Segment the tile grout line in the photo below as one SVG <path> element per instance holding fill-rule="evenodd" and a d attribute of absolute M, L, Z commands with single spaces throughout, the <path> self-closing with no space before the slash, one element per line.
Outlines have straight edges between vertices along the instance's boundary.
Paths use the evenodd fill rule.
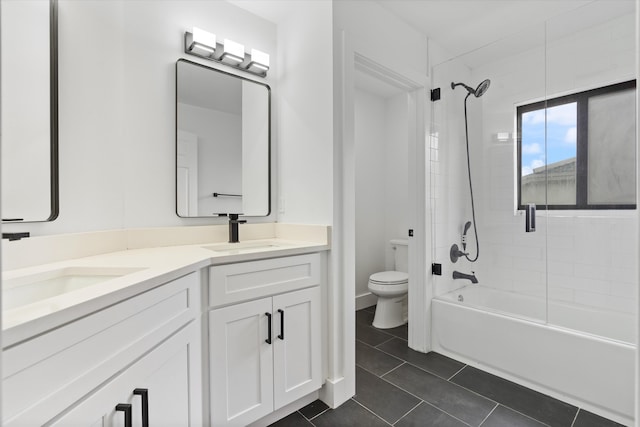
<path fill-rule="evenodd" d="M 446 411 L 441 408 L 430 402 L 426 401 L 423 400 L 424 403 L 442 412 L 447 415 L 464 424 L 468 426 L 471 426 L 468 422 L 464 421 L 456 416 Z"/>
<path fill-rule="evenodd" d="M 532 416 L 526 414 L 520 411 L 494 399 L 484 395 L 479 392 L 457 383 L 451 381 L 447 381 L 452 384 L 486 399 L 499 405 L 501 405 L 508 409 L 521 415 L 537 422 L 543 425 L 548 426 L 549 424 Z M 576 407 L 577 411 L 574 417 L 574 423 L 580 408 Z M 552 398 L 562 403 L 568 403 L 558 399 Z M 552 397 L 541 393 L 536 391 L 536 392 L 548 397 Z M 520 384 L 514 383 L 515 384 L 521 386 Z M 505 379 L 498 376 L 497 377 L 503 379 Z M 573 424 L 569 427 L 573 427 Z M 466 367 L 470 365 L 466 365 Z"/>
<path fill-rule="evenodd" d="M 397 366 L 391 369 L 383 374 L 379 375 L 376 375 L 380 378 L 381 378 L 385 375 L 386 375 L 390 373 L 396 369 L 398 369 L 398 368 L 408 362 L 398 359 L 401 363 Z"/>
<path fill-rule="evenodd" d="M 417 365 L 403 358 L 393 354 L 377 347 L 373 347 L 373 348 L 387 355 L 391 356 L 424 372 L 428 373 L 446 381 L 450 381 L 447 378 L 435 372 L 425 368 Z M 466 364 L 455 373 L 451 378 L 454 376 L 467 366 Z M 385 343 L 379 344 L 381 345 Z"/>
<path fill-rule="evenodd" d="M 577 408 L 577 410 L 573 420 L 571 424 L 571 427 L 574 427 L 576 421 L 579 413 L 581 409 L 579 408 Z"/>
<path fill-rule="evenodd" d="M 407 393 L 449 415 L 453 416 L 437 406 L 423 400 L 419 397 L 400 387 L 396 384 L 389 381 L 383 377 L 406 364 L 413 367 L 442 379 L 452 384 L 489 401 L 496 405 L 483 421 L 483 424 L 488 417 L 495 411 L 497 407 L 501 405 L 510 410 L 522 416 L 537 422 L 543 425 L 549 425 L 544 422 L 511 407 L 503 404 L 479 392 L 456 383 L 451 380 L 470 365 L 466 364 L 448 378 L 446 378 L 432 371 L 416 365 L 394 354 L 388 352 L 378 347 L 390 341 L 390 339 L 376 346 L 373 346 L 364 342 L 363 343 L 369 347 L 372 348 L 401 361 L 402 363 L 384 374 L 378 375 L 361 366 L 360 368 L 384 380 L 390 384 Z M 576 412 L 572 423 L 570 427 L 574 427 L 579 413 L 582 408 L 576 406 Z M 404 341 L 401 337 L 393 337 Z M 562 401 L 560 402 L 567 403 Z"/>
<path fill-rule="evenodd" d="M 498 401 L 498 406 L 502 405 L 503 407 L 508 409 L 526 418 L 534 421 L 544 426 L 550 427 L 549 426 L 549 424 L 531 416 L 524 413 L 511 407 L 499 402 Z M 572 426 L 570 427 L 573 427 L 573 423 Z"/>
<path fill-rule="evenodd" d="M 404 418 L 410 413 L 423 403 L 423 400 L 420 400 L 415 406 L 408 411 L 392 424 L 394 426 Z"/>
<path fill-rule="evenodd" d="M 550 425 L 536 418 L 535 418 L 505 404 L 478 392 L 461 385 L 454 382 L 450 383 L 459 387 L 485 399 L 496 404 L 496 408 L 501 405 L 506 408 L 522 416 L 532 420 L 545 426 L 549 426 Z M 573 427 L 573 424 L 570 426 Z M 577 418 L 577 412 L 576 415 Z M 574 419 L 575 422 L 575 416 Z"/>
<path fill-rule="evenodd" d="M 353 398 L 353 397 L 349 400 L 351 400 L 367 411 L 369 412 L 379 419 L 387 425 L 392 425 L 383 418 L 381 416 L 370 409 Z"/>
<path fill-rule="evenodd" d="M 451 379 L 452 379 L 468 366 L 468 365 L 464 364 L 466 365 L 463 366 L 457 371 L 447 379 L 446 380 L 450 382 L 452 382 Z"/>
<path fill-rule="evenodd" d="M 387 382 L 391 384 L 394 384 L 384 378 L 383 377 L 396 370 L 402 366 L 408 363 L 409 362 L 403 361 L 402 361 L 403 363 L 390 370 L 390 371 L 382 375 L 378 376 L 380 379 L 384 379 Z M 368 370 L 367 372 L 369 372 Z M 399 386 L 398 388 L 400 388 Z"/>
<path fill-rule="evenodd" d="M 451 417 L 463 423 L 464 424 L 469 425 L 468 423 L 462 420 L 457 417 L 434 404 L 425 400 L 411 392 L 396 384 L 390 381 L 385 378 L 379 377 L 383 380 L 389 384 L 410 395 L 421 401 L 421 402 L 429 405 Z M 389 373 L 396 369 L 403 365 L 400 365 L 389 372 Z M 406 362 L 402 364 L 406 364 L 414 366 Z M 441 377 L 437 377 L 441 379 Z M 498 403 L 491 401 L 494 403 Z"/>
<path fill-rule="evenodd" d="M 495 411 L 499 406 L 501 404 L 497 403 L 496 404 L 492 410 L 487 415 L 482 421 L 479 425 L 478 427 L 482 427 L 482 426 L 486 421 Z"/>
<path fill-rule="evenodd" d="M 487 396 L 450 380 L 468 366 L 466 364 L 448 379 L 440 376 L 432 372 L 415 365 L 403 359 L 399 359 L 405 362 L 379 377 L 390 384 L 407 393 L 427 403 L 450 416 L 457 418 L 437 406 L 426 401 L 417 396 L 383 377 L 406 364 L 426 372 L 469 392 L 483 398 L 496 405 L 490 413 L 494 411 L 499 405 L 502 405 L 510 410 L 544 425 L 549 425 L 542 421 L 501 403 Z M 375 347 L 373 348 L 391 356 L 397 357 L 393 355 Z M 361 367 L 362 369 L 375 375 L 375 374 Z M 574 423 L 577 416 L 577 412 L 574 418 Z"/>
<path fill-rule="evenodd" d="M 389 340 L 377 345 L 378 346 L 372 346 L 360 340 L 360 341 L 377 350 L 387 355 L 391 356 L 408 364 L 423 371 L 431 374 L 446 381 L 448 381 L 469 365 L 465 364 L 449 378 L 443 376 L 436 372 L 417 365 L 409 361 L 404 358 L 384 350 L 378 347 L 390 341 Z M 393 337 L 403 341 L 408 342 L 402 338 L 398 337 Z"/>
<path fill-rule="evenodd" d="M 356 364 L 356 368 L 357 367 L 374 376 L 378 378 L 379 379 L 381 379 L 385 380 L 387 383 L 392 384 L 394 383 L 392 383 L 381 377 L 383 376 L 381 375 L 377 375 L 377 374 L 360 365 Z M 389 371 L 383 375 L 386 375 L 396 369 L 403 365 L 403 364 L 407 362 L 401 361 L 402 363 Z"/>
<path fill-rule="evenodd" d="M 394 339 L 396 337 L 389 335 L 390 338 L 379 344 L 377 345 L 379 346 L 384 344 Z M 374 348 L 377 348 L 377 346 L 374 346 Z"/>
<path fill-rule="evenodd" d="M 308 418 L 301 413 L 302 416 L 310 422 L 323 414 L 331 409 L 332 408 L 328 407 L 322 411 L 311 418 Z M 298 412 L 300 412 L 299 410 Z"/>

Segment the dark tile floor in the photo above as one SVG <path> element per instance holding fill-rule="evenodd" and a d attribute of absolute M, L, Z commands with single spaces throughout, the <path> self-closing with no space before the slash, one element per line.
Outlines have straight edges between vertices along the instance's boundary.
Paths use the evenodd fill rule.
<path fill-rule="evenodd" d="M 388 426 L 497 427 L 537 427 L 541 426 L 562 427 L 607 427 L 621 425 L 553 398 L 433 352 L 426 354 L 413 351 L 407 347 L 407 326 L 386 330 L 379 330 L 372 327 L 374 307 L 356 312 L 356 395 L 338 408 L 331 410 L 321 401 L 316 401 L 272 425 L 276 427 L 299 426 Z"/>

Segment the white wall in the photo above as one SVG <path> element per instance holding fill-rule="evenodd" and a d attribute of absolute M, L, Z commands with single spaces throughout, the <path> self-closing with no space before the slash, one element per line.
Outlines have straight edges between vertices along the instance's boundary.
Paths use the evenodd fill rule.
<path fill-rule="evenodd" d="M 385 269 L 394 269 L 394 251 L 388 242 L 393 239 L 407 239 L 407 232 L 410 227 L 409 181 L 409 151 L 408 136 L 409 130 L 407 93 L 401 93 L 385 100 L 385 119 L 387 125 L 385 131 L 385 165 L 384 170 L 385 176 L 383 197 L 379 200 L 384 208 L 385 220 L 384 248 L 385 252 Z"/>
<path fill-rule="evenodd" d="M 307 1 L 272 2 L 277 6 L 287 9 L 287 13 L 278 24 L 278 50 L 284 53 L 278 57 L 278 68 L 279 90 L 276 102 L 278 113 L 278 143 L 279 221 L 291 223 L 331 224 L 333 208 L 333 131 L 332 24 L 332 3 L 328 1 Z"/>
<path fill-rule="evenodd" d="M 355 93 L 355 181 L 356 225 L 356 297 L 368 294 L 368 278 L 372 273 L 394 269 L 394 254 L 389 242 L 393 238 L 404 238 L 408 224 L 408 153 L 407 130 L 407 97 L 405 93 L 387 98 L 358 88 Z"/>
<path fill-rule="evenodd" d="M 387 139 L 386 134 L 387 122 L 385 118 L 386 109 L 385 100 L 381 97 L 362 90 L 356 90 L 355 95 L 355 182 L 356 234 L 356 272 L 355 297 L 368 294 L 368 278 L 372 274 L 386 269 L 385 253 L 386 199 L 386 186 L 385 181 L 387 177 L 385 164 Z"/>
<path fill-rule="evenodd" d="M 134 227 L 196 225 L 225 222 L 221 219 L 181 219 L 175 215 L 175 60 L 188 56 L 183 53 L 183 32 L 196 26 L 272 54 L 272 69 L 265 81 L 277 94 L 278 56 L 277 29 L 275 24 L 226 2 L 181 1 L 59 0 L 60 201 L 60 215 L 56 221 L 48 223 L 5 225 L 5 231 L 26 230 L 38 235 Z M 311 112 L 300 111 L 300 115 L 289 119 L 293 122 L 315 122 Z M 215 67 L 217 64 L 189 56 L 191 60 Z M 300 52 L 287 52 L 287 58 L 296 59 Z M 251 218 L 252 222 L 275 220 L 272 218 Z M 278 113 L 274 110 L 274 124 Z M 301 158 L 302 164 L 310 160 Z"/>
<path fill-rule="evenodd" d="M 145 1 L 126 2 L 123 19 L 126 24 L 126 42 L 124 49 L 126 71 L 125 92 L 127 96 L 125 124 L 126 169 L 129 173 L 125 204 L 126 227 L 185 225 L 207 222 L 212 223 L 217 220 L 193 220 L 176 218 L 174 212 L 173 179 L 174 148 L 172 143 L 175 124 L 173 120 L 174 112 L 175 59 L 187 56 L 183 52 L 183 32 L 195 26 L 214 32 L 220 38 L 229 38 L 244 44 L 246 49 L 257 48 L 277 57 L 276 26 L 272 23 L 225 2 L 203 2 L 199 1 L 159 2 L 149 0 Z M 278 66 L 274 66 L 271 74 L 264 82 L 274 86 Z M 215 64 L 189 56 L 193 60 L 209 65 Z M 224 71 L 233 71 L 226 66 Z"/>

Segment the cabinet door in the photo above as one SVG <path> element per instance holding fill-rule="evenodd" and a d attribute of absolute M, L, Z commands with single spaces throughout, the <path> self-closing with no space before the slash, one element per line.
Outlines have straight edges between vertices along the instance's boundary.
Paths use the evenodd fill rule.
<path fill-rule="evenodd" d="M 142 396 L 134 394 L 134 389 L 141 388 L 147 389 L 149 426 L 167 427 L 184 426 L 198 427 L 202 425 L 201 363 L 200 359 L 199 326 L 193 322 L 140 359 L 131 366 L 53 422 L 52 425 L 61 427 L 74 426 L 111 427 L 123 427 L 125 423 L 125 412 L 116 411 L 116 404 L 130 404 L 133 427 L 142 427 Z"/>
<path fill-rule="evenodd" d="M 272 309 L 271 298 L 262 299 L 213 310 L 209 314 L 209 327 L 211 420 L 213 426 L 227 425 L 244 426 L 272 412 L 273 408 L 273 368 L 272 345 L 266 342 L 270 325 L 269 319 Z"/>
<path fill-rule="evenodd" d="M 280 295 L 273 297 L 273 308 L 275 332 L 274 353 L 274 401 L 276 410 L 320 388 L 322 384 L 321 373 L 321 346 L 320 291 L 318 287 L 301 290 Z"/>

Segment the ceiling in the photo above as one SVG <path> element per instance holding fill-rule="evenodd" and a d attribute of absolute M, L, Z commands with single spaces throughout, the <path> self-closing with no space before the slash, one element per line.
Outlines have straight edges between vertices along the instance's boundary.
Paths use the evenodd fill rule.
<path fill-rule="evenodd" d="M 501 56 L 513 54 L 513 49 L 522 49 L 540 42 L 539 29 L 545 30 L 544 23 L 551 20 L 556 34 L 551 34 L 547 31 L 546 37 L 558 37 L 620 14 L 635 9 L 635 0 L 372 0 L 388 11 L 396 16 L 440 46 L 446 53 L 448 59 L 479 50 L 482 50 L 474 58 L 472 54 L 466 61 L 469 66 L 473 67 Z M 268 1 L 246 0 L 227 0 L 234 4 L 273 22 L 277 23 L 288 18 L 296 10 L 293 6 L 304 7 L 304 2 L 295 2 L 291 0 L 272 0 Z M 337 2 L 344 1 L 358 2 L 362 0 L 332 0 Z M 517 44 L 508 40 L 519 37 Z M 502 40 L 502 45 L 494 43 Z M 531 30 L 527 35 L 525 30 Z"/>
<path fill-rule="evenodd" d="M 571 31 L 576 31 L 598 21 L 603 22 L 605 15 L 614 16 L 634 8 L 635 0 L 375 0 L 385 9 L 395 15 L 442 47 L 451 58 L 474 51 L 509 37 L 522 34 L 524 29 L 545 28 L 541 25 L 548 20 L 560 27 L 554 36 L 559 37 Z"/>

